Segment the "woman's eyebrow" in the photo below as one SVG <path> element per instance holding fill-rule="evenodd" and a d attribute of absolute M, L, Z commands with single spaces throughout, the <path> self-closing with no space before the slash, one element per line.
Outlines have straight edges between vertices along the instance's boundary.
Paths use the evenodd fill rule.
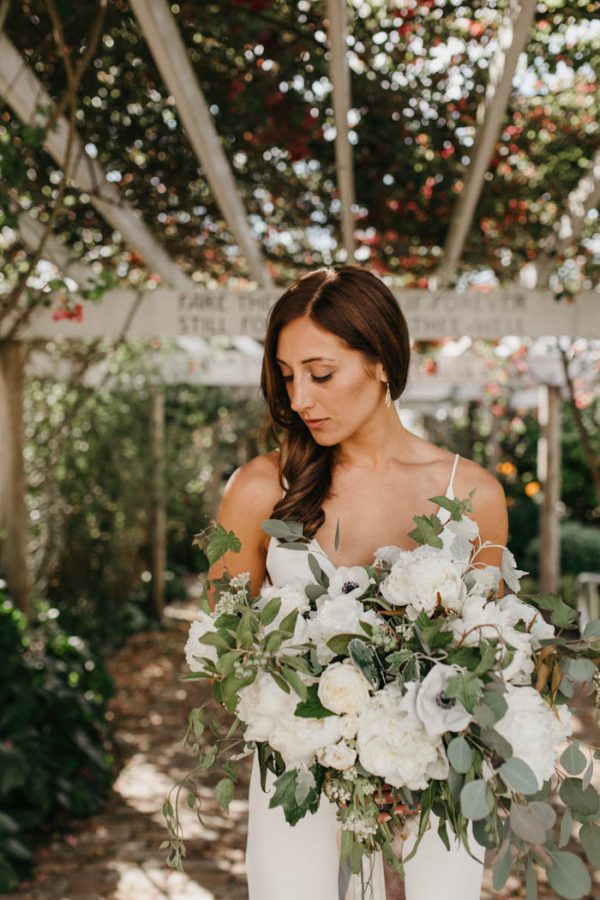
<path fill-rule="evenodd" d="M 313 362 L 330 362 L 335 363 L 336 361 L 335 359 L 323 357 L 312 357 L 301 361 L 301 364 L 307 364 Z M 276 358 L 276 362 L 281 365 L 289 366 L 289 364 L 282 360 Z"/>

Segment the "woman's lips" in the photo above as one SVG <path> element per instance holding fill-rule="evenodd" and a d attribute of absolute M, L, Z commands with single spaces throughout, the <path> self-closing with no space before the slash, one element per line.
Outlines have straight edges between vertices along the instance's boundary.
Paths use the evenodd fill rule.
<path fill-rule="evenodd" d="M 324 426 L 328 420 L 326 417 L 321 419 L 306 419 L 304 420 L 307 425 L 310 429 L 318 429 Z"/>

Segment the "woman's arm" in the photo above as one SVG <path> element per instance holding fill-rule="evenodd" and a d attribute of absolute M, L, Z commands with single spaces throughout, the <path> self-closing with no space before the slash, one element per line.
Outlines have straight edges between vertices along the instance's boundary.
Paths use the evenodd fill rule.
<path fill-rule="evenodd" d="M 251 581 L 251 594 L 257 595 L 265 578 L 265 564 L 268 539 L 260 524 L 269 517 L 281 494 L 278 477 L 278 454 L 270 453 L 255 458 L 235 471 L 227 483 L 217 515 L 217 521 L 228 531 L 233 531 L 241 543 L 240 553 L 228 552 L 211 567 L 208 573 L 209 580 L 218 579 L 226 570 L 232 575 L 248 571 Z"/>

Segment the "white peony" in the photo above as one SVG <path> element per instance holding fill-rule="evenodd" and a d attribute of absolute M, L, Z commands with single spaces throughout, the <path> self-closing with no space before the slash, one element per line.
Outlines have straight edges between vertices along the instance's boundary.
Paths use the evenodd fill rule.
<path fill-rule="evenodd" d="M 340 730 L 342 738 L 346 740 L 355 739 L 357 732 L 359 719 L 358 715 L 342 715 L 340 718 Z"/>
<path fill-rule="evenodd" d="M 357 599 L 365 594 L 373 579 L 369 575 L 363 567 L 356 566 L 354 567 L 339 567 L 330 577 L 328 592 L 331 597 L 337 597 L 342 596 Z"/>
<path fill-rule="evenodd" d="M 317 751 L 317 758 L 320 764 L 328 768 L 339 770 L 349 769 L 355 763 L 357 756 L 357 750 L 351 747 L 344 741 L 341 741 L 336 744 L 330 745 Z"/>
<path fill-rule="evenodd" d="M 387 545 L 376 549 L 374 556 L 374 564 L 381 566 L 387 565 L 391 566 L 400 556 L 404 551 L 399 547 L 392 545 Z"/>
<path fill-rule="evenodd" d="M 469 593 L 465 599 L 460 617 L 450 620 L 446 626 L 453 634 L 457 642 L 461 641 L 464 646 L 476 646 L 483 640 L 502 639 L 504 631 L 509 627 L 508 617 L 496 601 L 486 601 L 485 597 L 477 593 Z"/>
<path fill-rule="evenodd" d="M 555 630 L 553 625 L 545 621 L 541 613 L 536 607 L 522 601 L 512 594 L 508 594 L 497 601 L 499 607 L 506 616 L 508 622 L 513 626 L 522 622 L 526 628 L 527 634 L 537 641 L 554 637 Z"/>
<path fill-rule="evenodd" d="M 430 736 L 440 736 L 449 731 L 457 732 L 463 730 L 472 721 L 472 717 L 462 704 L 454 698 L 445 698 L 444 693 L 448 680 L 463 671 L 457 666 L 441 664 L 435 664 L 421 683 L 416 694 L 415 706 L 417 715 Z"/>
<path fill-rule="evenodd" d="M 489 565 L 485 565 L 480 568 L 473 568 L 469 570 L 467 580 L 470 584 L 470 588 L 469 593 L 477 594 L 488 596 L 492 591 L 497 592 L 501 575 L 499 567 Z"/>
<path fill-rule="evenodd" d="M 271 735 L 283 717 L 293 715 L 299 699 L 295 692 L 287 693 L 281 689 L 267 672 L 259 671 L 254 682 L 240 689 L 236 713 L 239 719 L 246 724 L 245 736 L 248 741 L 270 741 Z"/>
<path fill-rule="evenodd" d="M 188 637 L 184 650 L 187 663 L 191 671 L 195 672 L 204 671 L 204 666 L 202 660 L 210 660 L 215 664 L 218 659 L 218 655 L 216 647 L 202 643 L 200 639 L 206 634 L 217 630 L 214 623 L 214 618 L 204 611 L 200 611 L 198 619 L 192 622 L 189 630 Z"/>
<path fill-rule="evenodd" d="M 570 711 L 564 706 L 559 706 L 555 713 L 535 688 L 528 686 L 507 685 L 505 697 L 508 707 L 507 711 L 494 727 L 511 745 L 514 756 L 528 764 L 535 774 L 540 790 L 543 783 L 552 776 L 564 742 L 572 732 Z"/>
<path fill-rule="evenodd" d="M 269 742 L 273 748 L 281 753 L 287 769 L 296 768 L 307 768 L 313 764 L 317 751 L 337 742 L 341 736 L 338 716 L 322 718 L 299 717 L 292 714 L 287 714 L 282 717 L 271 734 Z"/>
<path fill-rule="evenodd" d="M 398 683 L 391 683 L 371 697 L 365 710 L 359 717 L 357 744 L 360 763 L 368 771 L 383 778 L 391 785 L 397 787 L 405 786 L 413 790 L 425 789 L 431 778 L 446 778 L 448 771 L 448 763 L 441 739 L 428 735 L 415 711 L 415 697 L 419 684 L 408 682 L 404 696 Z"/>
<path fill-rule="evenodd" d="M 369 699 L 370 687 L 368 680 L 355 666 L 351 661 L 347 661 L 330 664 L 321 674 L 318 687 L 318 697 L 325 708 L 339 715 L 344 714 L 358 714 L 363 711 Z"/>
<path fill-rule="evenodd" d="M 305 592 L 305 587 L 311 581 L 295 578 L 280 587 L 266 587 L 262 589 L 260 595 L 255 604 L 256 608 L 260 611 L 274 598 L 281 598 L 281 604 L 278 614 L 271 623 L 263 627 L 263 633 L 267 634 L 278 628 L 285 617 L 297 609 L 299 612 L 292 637 L 283 642 L 280 651 L 289 655 L 295 655 L 303 651 L 291 648 L 307 641 L 307 624 L 304 614 L 310 610 L 310 604 Z"/>
<path fill-rule="evenodd" d="M 356 599 L 343 596 L 335 598 L 324 596 L 317 601 L 317 609 L 308 621 L 307 633 L 310 639 L 315 644 L 317 658 L 320 664 L 327 664 L 336 655 L 327 645 L 327 641 L 336 635 L 345 634 L 354 634 L 365 638 L 365 633 L 360 624 L 361 620 L 373 626 L 381 624 L 380 619 L 373 610 L 365 610 L 362 603 Z"/>
<path fill-rule="evenodd" d="M 439 595 L 442 606 L 447 610 L 461 611 L 465 593 L 460 568 L 443 550 L 426 545 L 411 551 L 402 551 L 392 566 L 391 571 L 382 582 L 380 588 L 382 596 L 393 606 L 406 606 L 409 617 L 414 619 L 422 610 L 429 616 L 436 610 Z"/>

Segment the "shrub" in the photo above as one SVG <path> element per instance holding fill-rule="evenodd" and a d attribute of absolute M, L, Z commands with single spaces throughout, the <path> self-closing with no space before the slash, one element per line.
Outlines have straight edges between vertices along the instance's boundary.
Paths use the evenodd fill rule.
<path fill-rule="evenodd" d="M 32 830 L 51 821 L 62 810 L 78 818 L 94 813 L 107 795 L 113 780 L 111 748 L 105 717 L 106 702 L 112 691 L 112 681 L 102 664 L 79 637 L 67 634 L 61 627 L 56 610 L 46 607 L 39 610 L 35 621 L 28 625 L 23 615 L 14 608 L 10 600 L 0 593 L 0 806 L 0 891 L 12 890 L 30 867 L 30 856 L 23 839 Z"/>
<path fill-rule="evenodd" d="M 582 572 L 600 572 L 600 529 L 583 525 L 577 522 L 564 522 L 560 528 L 560 569 L 562 575 L 576 575 Z M 528 543 L 524 558 L 524 568 L 536 577 L 539 573 L 539 550 L 540 540 L 537 536 Z"/>

